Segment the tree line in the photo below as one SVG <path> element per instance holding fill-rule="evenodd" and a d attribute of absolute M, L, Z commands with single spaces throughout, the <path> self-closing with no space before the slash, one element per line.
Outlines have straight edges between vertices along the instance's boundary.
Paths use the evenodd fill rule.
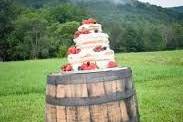
<path fill-rule="evenodd" d="M 4 61 L 17 60 L 24 60 L 41 58 L 62 57 L 66 56 L 66 51 L 69 46 L 73 45 L 73 40 L 72 42 L 74 32 L 75 32 L 83 19 L 93 16 L 84 8 L 68 3 L 59 4 L 55 6 L 44 6 L 40 8 L 28 8 L 16 3 L 11 0 L 1 0 L 0 3 L 0 60 Z M 162 24 L 157 26 L 152 23 L 135 24 L 126 22 L 122 23 L 118 23 L 114 21 L 110 22 L 101 21 L 103 25 L 104 29 L 110 36 L 111 47 L 117 52 L 130 52 L 147 51 L 151 51 L 173 49 L 183 48 L 183 24 L 179 23 L 173 23 L 169 25 Z"/>

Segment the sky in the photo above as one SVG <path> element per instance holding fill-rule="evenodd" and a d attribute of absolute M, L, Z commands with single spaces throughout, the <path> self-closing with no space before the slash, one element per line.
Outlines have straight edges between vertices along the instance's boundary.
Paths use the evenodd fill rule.
<path fill-rule="evenodd" d="M 144 2 L 149 2 L 151 4 L 160 6 L 165 7 L 172 7 L 179 6 L 183 6 L 183 0 L 138 0 Z"/>

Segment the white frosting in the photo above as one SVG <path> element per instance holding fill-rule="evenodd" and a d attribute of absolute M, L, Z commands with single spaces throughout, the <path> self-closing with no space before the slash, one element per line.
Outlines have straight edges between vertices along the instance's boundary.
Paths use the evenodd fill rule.
<path fill-rule="evenodd" d="M 78 31 L 87 30 L 88 30 L 93 33 L 93 31 L 94 33 L 96 29 L 98 32 L 102 32 L 102 28 L 101 24 L 84 24 L 82 25 L 78 28 Z"/>

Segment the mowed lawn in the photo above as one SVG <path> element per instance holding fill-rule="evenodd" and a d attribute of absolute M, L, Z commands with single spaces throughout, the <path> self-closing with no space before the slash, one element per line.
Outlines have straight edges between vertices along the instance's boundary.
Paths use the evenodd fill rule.
<path fill-rule="evenodd" d="M 121 66 L 128 66 L 132 68 L 134 77 L 134 81 L 136 86 L 138 98 L 140 114 L 142 122 L 183 122 L 183 49 L 178 51 L 151 52 L 141 53 L 124 53 L 116 54 L 116 58 Z M 12 62 L 0 63 L 0 122 L 43 122 L 45 117 L 44 118 L 45 102 L 45 91 L 46 81 L 47 75 L 51 72 L 57 72 L 62 64 L 66 63 L 66 59 L 47 59 L 45 60 L 36 60 L 24 61 Z"/>

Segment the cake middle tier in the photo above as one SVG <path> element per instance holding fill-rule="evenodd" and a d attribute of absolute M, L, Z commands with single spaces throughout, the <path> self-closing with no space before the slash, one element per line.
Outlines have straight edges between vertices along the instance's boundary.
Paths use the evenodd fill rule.
<path fill-rule="evenodd" d="M 92 61 L 96 62 L 94 61 L 109 60 L 114 60 L 114 51 L 109 49 L 108 50 L 100 51 L 102 52 L 87 51 L 81 52 L 78 54 L 72 54 L 68 55 L 68 62 L 71 64 L 76 64 L 80 63 L 78 64 L 83 63 L 88 61 Z"/>
<path fill-rule="evenodd" d="M 75 38 L 74 41 L 76 44 L 77 45 L 79 45 L 91 43 L 93 42 L 94 43 L 98 43 L 96 42 L 101 43 L 109 43 L 109 39 L 108 41 L 109 36 L 105 33 L 91 33 L 87 34 L 82 34 L 78 36 L 80 37 Z"/>

